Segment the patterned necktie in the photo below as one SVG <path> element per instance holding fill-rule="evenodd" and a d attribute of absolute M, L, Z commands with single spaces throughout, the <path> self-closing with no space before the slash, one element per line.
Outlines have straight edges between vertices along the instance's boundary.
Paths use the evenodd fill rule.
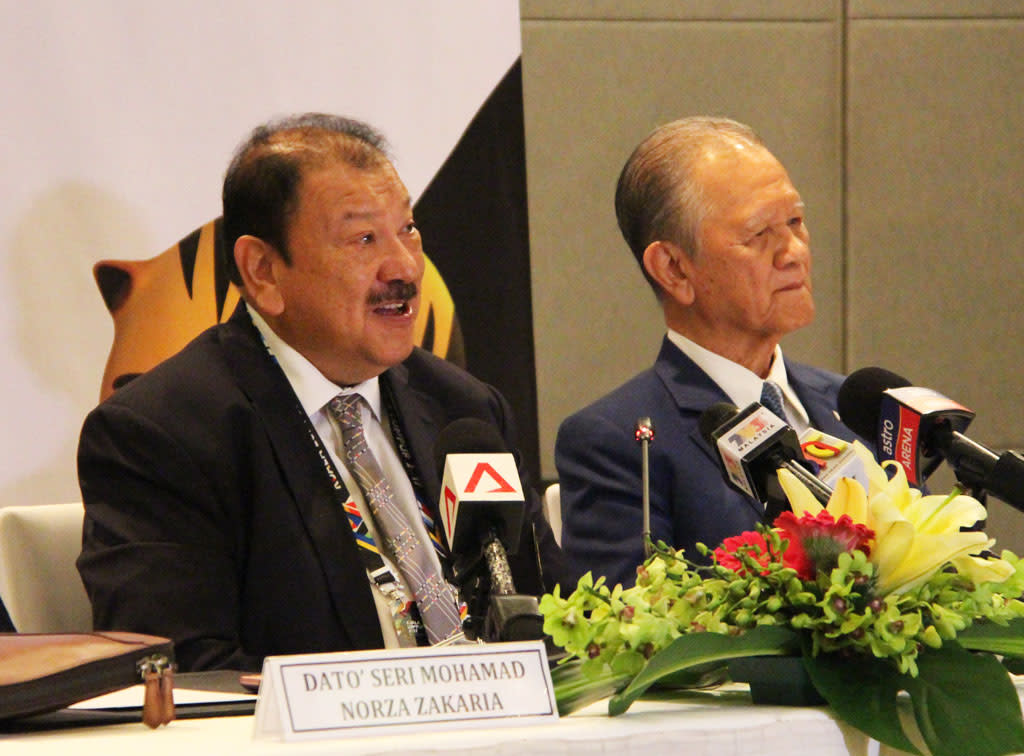
<path fill-rule="evenodd" d="M 783 397 L 781 389 L 776 383 L 770 380 L 766 380 L 763 384 L 761 394 L 760 403 L 774 413 L 784 422 L 788 423 L 783 404 Z"/>
<path fill-rule="evenodd" d="M 341 427 L 343 444 L 348 468 L 355 478 L 385 542 L 415 600 L 431 644 L 442 641 L 461 630 L 459 612 L 452 591 L 430 559 L 430 545 L 422 542 L 410 526 L 406 517 L 395 500 L 391 486 L 385 477 L 380 466 L 367 445 L 361 415 L 362 397 L 356 393 L 337 396 L 329 402 L 328 409 Z"/>

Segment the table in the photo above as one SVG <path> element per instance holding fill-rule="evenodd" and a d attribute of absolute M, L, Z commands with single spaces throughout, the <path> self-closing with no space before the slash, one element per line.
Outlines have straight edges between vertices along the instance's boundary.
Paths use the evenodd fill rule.
<path fill-rule="evenodd" d="M 153 732 L 139 723 L 16 734 L 0 734 L 0 752 L 5 756 L 105 756 L 142 753 L 146 756 L 231 756 L 242 753 L 254 756 L 309 756 L 323 754 L 424 754 L 471 756 L 535 756 L 609 754 L 648 756 L 669 753 L 691 756 L 743 756 L 799 753 L 820 756 L 888 756 L 895 752 L 879 745 L 854 729 L 836 720 L 826 707 L 754 706 L 744 685 L 730 685 L 713 692 L 688 693 L 685 698 L 654 697 L 636 702 L 624 716 L 608 717 L 605 701 L 547 724 L 367 737 L 339 737 L 328 740 L 294 743 L 253 739 L 253 717 L 241 716 L 178 720 Z"/>

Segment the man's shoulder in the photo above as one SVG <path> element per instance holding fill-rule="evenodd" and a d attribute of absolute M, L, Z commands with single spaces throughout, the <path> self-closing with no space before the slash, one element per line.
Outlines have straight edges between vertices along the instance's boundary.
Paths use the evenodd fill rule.
<path fill-rule="evenodd" d="M 688 406 L 690 401 L 699 401 L 704 394 L 715 389 L 714 382 L 666 338 L 662 342 L 658 355 L 652 366 L 638 373 L 622 384 L 575 412 L 566 420 L 597 417 L 614 418 L 625 418 L 632 424 L 640 415 L 675 415 L 680 402 Z"/>
<path fill-rule="evenodd" d="M 229 323 L 223 323 L 205 330 L 176 353 L 145 372 L 131 379 L 115 391 L 104 404 L 128 406 L 141 409 L 166 407 L 171 408 L 181 404 L 211 403 L 226 393 L 237 390 L 225 353 L 224 342 L 237 327 Z"/>
<path fill-rule="evenodd" d="M 786 364 L 787 375 L 791 383 L 819 391 L 831 394 L 837 393 L 846 377 L 833 371 L 808 364 L 786 359 Z"/>
<path fill-rule="evenodd" d="M 561 422 L 559 432 L 559 436 L 568 429 L 587 427 L 597 424 L 609 424 L 615 427 L 632 428 L 639 417 L 657 415 L 663 404 L 670 402 L 670 398 L 654 368 L 649 368 L 634 376 L 619 386 L 572 413 Z"/>

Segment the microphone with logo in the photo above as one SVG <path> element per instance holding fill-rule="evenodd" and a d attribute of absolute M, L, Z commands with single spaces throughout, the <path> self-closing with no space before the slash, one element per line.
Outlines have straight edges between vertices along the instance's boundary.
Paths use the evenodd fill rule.
<path fill-rule="evenodd" d="M 771 523 L 780 513 L 791 509 L 778 478 L 778 469 L 786 469 L 799 479 L 822 504 L 827 503 L 833 490 L 806 470 L 800 462 L 804 457 L 796 432 L 769 409 L 756 402 L 741 411 L 732 403 L 720 402 L 709 407 L 701 416 L 698 427 L 703 437 L 715 452 L 725 477 L 734 487 L 765 504 L 765 521 Z"/>
<path fill-rule="evenodd" d="M 895 460 L 902 466 L 911 484 L 921 486 L 943 460 L 949 463 L 958 481 L 980 499 L 987 492 L 1024 512 L 1024 458 L 1018 451 L 1008 451 L 998 454 L 962 434 L 976 415 L 972 410 L 933 390 L 911 385 L 906 378 L 879 367 L 866 367 L 851 373 L 840 387 L 837 405 L 842 422 L 861 436 L 877 438 L 877 456 L 880 461 Z"/>
<path fill-rule="evenodd" d="M 493 426 L 477 418 L 462 418 L 451 423 L 439 434 L 435 447 L 435 460 L 441 472 L 442 486 L 439 507 L 443 531 L 453 559 L 453 582 L 458 585 L 469 610 L 466 631 L 470 637 L 491 641 L 535 640 L 544 638 L 543 623 L 536 597 L 517 593 L 506 554 L 518 551 L 526 510 L 524 493 L 514 458 Z"/>

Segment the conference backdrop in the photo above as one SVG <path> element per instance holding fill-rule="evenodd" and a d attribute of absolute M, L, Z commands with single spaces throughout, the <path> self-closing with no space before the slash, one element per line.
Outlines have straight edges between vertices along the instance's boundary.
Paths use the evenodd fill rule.
<path fill-rule="evenodd" d="M 316 110 L 339 113 L 368 121 L 386 134 L 398 169 L 412 196 L 427 252 L 453 296 L 469 370 L 503 389 L 514 405 L 528 462 L 537 468 L 536 416 L 525 195 L 519 12 L 517 0 L 442 0 L 425 4 L 396 0 L 362 3 L 351 0 L 140 3 L 127 0 L 41 0 L 32 4 L 0 0 L 4 23 L 0 29 L 0 95 L 6 107 L 0 150 L 0 347 L 2 433 L 0 437 L 0 506 L 78 500 L 74 457 L 83 415 L 97 402 L 115 328 L 108 308 L 117 297 L 102 297 L 92 270 L 99 261 L 123 261 L 105 270 L 114 289 L 128 289 L 130 273 L 179 243 L 198 267 L 204 241 L 196 231 L 220 215 L 220 180 L 232 151 L 253 126 L 279 114 Z"/>

